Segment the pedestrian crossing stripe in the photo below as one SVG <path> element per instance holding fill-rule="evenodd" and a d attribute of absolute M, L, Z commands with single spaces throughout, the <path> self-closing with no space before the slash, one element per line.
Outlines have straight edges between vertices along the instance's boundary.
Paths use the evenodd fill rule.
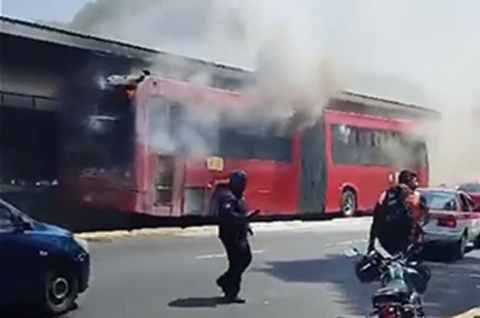
<path fill-rule="evenodd" d="M 480 307 L 476 307 L 478 308 L 474 308 L 460 314 L 452 317 L 450 318 L 480 318 Z"/>

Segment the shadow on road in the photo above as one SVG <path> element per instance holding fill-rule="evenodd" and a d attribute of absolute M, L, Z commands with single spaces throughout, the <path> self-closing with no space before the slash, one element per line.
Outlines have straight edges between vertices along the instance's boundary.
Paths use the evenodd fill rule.
<path fill-rule="evenodd" d="M 434 263 L 429 264 L 432 270 L 432 280 L 425 298 L 427 308 L 429 315 L 437 316 L 455 314 L 480 305 L 480 259 L 467 256 L 462 261 L 452 262 L 448 264 Z"/>
<path fill-rule="evenodd" d="M 341 304 L 348 310 L 348 314 L 361 315 L 365 313 L 369 308 L 370 300 L 369 296 L 371 291 L 374 291 L 373 286 L 358 284 L 354 275 L 352 262 L 346 259 L 341 255 L 327 255 L 326 258 L 289 261 L 279 261 L 267 262 L 266 267 L 260 270 L 286 282 L 314 283 L 329 283 L 334 285 L 336 290 L 332 290 L 332 294 L 338 295 L 334 301 Z"/>
<path fill-rule="evenodd" d="M 189 298 L 184 298 L 178 299 L 173 301 L 168 304 L 169 307 L 186 308 L 210 308 L 218 306 L 216 305 L 226 304 L 224 298 L 220 297 L 191 297 Z"/>
<path fill-rule="evenodd" d="M 317 283 L 325 283 L 332 284 L 336 288 L 331 292 L 335 295 L 333 300 L 349 310 L 349 314 L 358 315 L 364 314 L 370 307 L 370 296 L 378 286 L 377 284 L 361 284 L 355 277 L 353 269 L 353 263 L 340 254 L 332 254 L 320 259 L 313 259 L 289 261 L 279 261 L 267 262 L 266 267 L 260 270 L 286 282 Z M 466 255 L 465 260 L 449 263 L 427 263 L 432 270 L 432 278 L 425 299 L 427 314 L 434 317 L 443 317 L 455 314 L 480 305 L 480 259 Z"/>

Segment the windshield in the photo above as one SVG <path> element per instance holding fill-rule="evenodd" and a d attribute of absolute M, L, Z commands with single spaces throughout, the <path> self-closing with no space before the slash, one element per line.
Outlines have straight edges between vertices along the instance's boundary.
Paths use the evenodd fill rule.
<path fill-rule="evenodd" d="M 470 184 L 464 184 L 460 186 L 459 185 L 459 190 L 467 192 L 472 192 L 470 193 L 479 192 L 480 194 L 480 183 L 472 183 Z"/>
<path fill-rule="evenodd" d="M 14 206 L 7 202 L 1 199 L 0 200 L 0 207 L 5 208 L 8 210 L 17 217 L 18 217 L 28 222 L 35 222 L 35 220 L 34 220 Z"/>
<path fill-rule="evenodd" d="M 434 210 L 442 210 L 451 211 L 457 209 L 457 205 L 456 196 L 454 192 L 446 191 L 420 191 L 421 195 L 426 199 L 426 204 L 429 209 Z"/>

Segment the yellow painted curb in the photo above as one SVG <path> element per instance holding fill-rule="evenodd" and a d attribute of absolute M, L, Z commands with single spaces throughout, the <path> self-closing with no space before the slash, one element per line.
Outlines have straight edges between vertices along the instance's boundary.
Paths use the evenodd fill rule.
<path fill-rule="evenodd" d="M 216 235 L 217 231 L 217 226 L 213 225 L 206 225 L 202 226 L 193 226 L 185 228 L 175 227 L 147 228 L 129 231 L 125 230 L 89 232 L 75 234 L 76 237 L 92 241 L 109 241 L 113 239 L 119 238 L 141 236 L 165 236 L 169 235 L 184 236 L 193 236 L 197 235 L 204 236 Z M 252 227 L 254 231 L 270 230 L 275 231 L 279 230 L 298 229 L 312 229 L 325 226 L 329 227 L 333 224 L 355 224 L 365 222 L 366 218 L 362 218 L 353 223 L 352 220 L 342 221 L 341 219 L 332 221 L 333 223 L 322 221 L 279 221 L 264 223 L 253 223 Z"/>
<path fill-rule="evenodd" d="M 197 233 L 212 233 L 215 227 L 207 226 L 202 227 L 193 227 L 181 228 L 177 227 L 173 228 L 148 228 L 140 229 L 129 231 L 125 230 L 111 231 L 102 231 L 92 232 L 78 233 L 74 236 L 80 238 L 90 241 L 110 241 L 117 238 L 133 237 L 156 236 L 178 235 L 183 236 L 183 235 L 188 236 Z"/>
<path fill-rule="evenodd" d="M 76 237 L 84 239 L 90 241 L 98 241 L 111 240 L 119 238 L 139 236 L 143 236 L 160 235 L 158 236 L 166 235 L 182 231 L 182 229 L 176 228 L 175 229 L 169 228 L 160 228 L 158 229 L 146 229 L 127 231 L 124 230 L 120 231 L 107 231 L 91 232 L 81 233 L 75 234 Z"/>
<path fill-rule="evenodd" d="M 477 307 L 465 312 L 455 316 L 451 317 L 452 318 L 480 318 L 480 307 Z"/>

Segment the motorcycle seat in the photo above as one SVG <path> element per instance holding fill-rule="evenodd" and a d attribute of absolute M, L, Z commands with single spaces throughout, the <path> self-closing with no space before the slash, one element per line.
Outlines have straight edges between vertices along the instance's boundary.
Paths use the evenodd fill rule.
<path fill-rule="evenodd" d="M 372 302 L 375 304 L 386 302 L 408 303 L 410 296 L 410 292 L 408 289 L 408 287 L 403 284 L 396 285 L 392 285 L 381 288 L 377 290 L 372 299 Z"/>

